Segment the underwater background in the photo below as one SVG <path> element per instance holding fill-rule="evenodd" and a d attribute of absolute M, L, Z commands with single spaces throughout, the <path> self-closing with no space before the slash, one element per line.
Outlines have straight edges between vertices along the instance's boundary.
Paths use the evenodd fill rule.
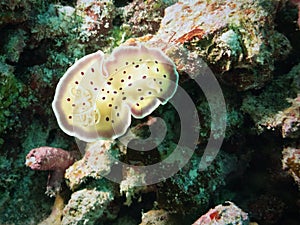
<path fill-rule="evenodd" d="M 300 220 L 300 53 L 300 18 L 300 0 L 182 0 L 135 0 L 131 1 L 95 0 L 0 0 L 0 225 L 59 224 L 118 225 L 184 225 L 223 224 L 298 225 Z M 131 118 L 130 128 L 135 138 L 146 138 L 150 135 L 149 126 L 156 123 L 160 117 L 166 124 L 165 138 L 150 151 L 138 151 L 122 139 L 108 138 L 86 143 L 66 134 L 58 123 L 52 105 L 59 80 L 76 61 L 87 55 L 100 50 L 108 57 L 114 50 L 143 45 L 147 49 L 158 49 L 171 60 L 178 73 L 177 93 L 185 93 L 193 102 L 191 108 L 181 102 L 177 108 L 170 102 L 160 105 L 148 115 L 141 118 Z M 183 163 L 189 148 L 183 145 L 171 164 L 143 173 L 140 168 L 158 163 L 173 154 L 184 133 L 186 137 L 195 133 L 198 137 L 192 144 L 194 153 Z M 206 154 L 206 147 L 210 140 L 222 142 L 221 148 L 212 146 L 214 154 Z M 181 114 L 187 115 L 194 126 L 189 126 L 184 131 Z M 114 53 L 119 64 L 126 63 L 126 54 Z M 212 74 L 221 92 L 215 91 L 209 81 Z M 164 172 L 176 168 L 176 173 L 164 178 Z M 117 160 L 133 167 L 119 168 Z M 199 166 L 204 160 L 209 165 L 203 169 Z M 161 177 L 158 182 L 150 182 L 156 176 Z M 152 56 L 142 52 L 144 59 Z M 227 114 L 217 114 L 224 109 Z M 150 146 L 156 142 L 145 143 Z M 163 67 L 152 67 L 157 70 Z"/>

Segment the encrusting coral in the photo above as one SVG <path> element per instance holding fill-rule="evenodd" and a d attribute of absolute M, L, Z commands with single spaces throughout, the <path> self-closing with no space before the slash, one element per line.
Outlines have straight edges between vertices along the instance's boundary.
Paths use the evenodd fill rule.
<path fill-rule="evenodd" d="M 148 115 L 152 112 L 161 104 L 165 104 L 174 94 L 177 88 L 178 76 L 174 63 L 159 49 L 145 47 L 141 45 L 139 46 L 126 46 L 120 47 L 114 50 L 109 58 L 104 59 L 104 53 L 100 51 L 86 56 L 79 60 L 71 67 L 67 71 L 58 84 L 52 106 L 61 129 L 68 134 L 88 142 L 103 138 L 109 138 L 114 139 L 124 134 L 127 130 L 131 121 L 131 115 L 136 118 L 142 118 Z"/>
<path fill-rule="evenodd" d="M 135 36 L 139 36 L 149 34 L 154 34 L 159 29 L 160 25 L 164 12 L 164 10 L 168 5 L 167 1 L 161 0 L 149 0 L 145 1 L 141 0 L 135 0 L 131 2 L 131 3 L 124 7 L 123 16 L 125 21 L 121 27 L 131 35 Z"/>
<path fill-rule="evenodd" d="M 114 219 L 117 215 L 109 210 L 114 211 L 112 204 L 114 197 L 113 188 L 108 186 L 104 184 L 100 184 L 98 188 L 85 188 L 75 192 L 71 195 L 71 199 L 68 202 L 64 209 L 63 213 L 63 217 L 61 225 L 82 225 L 80 224 L 92 225 L 97 224 L 97 222 L 100 217 L 102 222 L 106 219 Z"/>
<path fill-rule="evenodd" d="M 114 162 L 113 157 L 110 153 L 110 149 L 113 149 L 113 141 L 109 140 L 98 140 L 100 141 L 93 142 L 88 144 L 85 149 L 85 153 L 83 157 L 72 165 L 66 170 L 65 177 L 67 183 L 71 190 L 75 189 L 81 184 L 89 178 L 100 179 L 106 175 L 110 172 Z"/>
<path fill-rule="evenodd" d="M 78 0 L 76 6 L 78 16 L 82 19 L 82 23 L 80 29 L 81 30 L 80 35 L 80 40 L 85 43 L 94 40 L 98 42 L 113 28 L 112 23 L 115 13 L 115 7 L 112 0 L 89 1 L 83 0 Z"/>
<path fill-rule="evenodd" d="M 244 212 L 233 203 L 228 201 L 224 203 L 219 205 L 214 208 L 209 210 L 207 213 L 202 216 L 195 222 L 191 225 L 205 225 L 212 224 L 217 225 L 232 224 L 245 225 L 249 225 L 249 219 L 248 214 Z"/>
<path fill-rule="evenodd" d="M 159 30 L 155 35 L 149 35 L 139 38 L 133 39 L 129 39 L 130 42 L 142 42 L 151 47 L 160 47 L 167 53 L 170 46 L 184 45 L 188 49 L 204 59 L 209 65 L 212 70 L 218 74 L 218 77 L 226 83 L 233 86 L 242 91 L 255 88 L 255 89 L 263 87 L 267 81 L 271 80 L 275 60 L 281 60 L 285 58 L 291 50 L 291 46 L 289 40 L 283 35 L 274 29 L 274 16 L 284 2 L 283 0 L 270 1 L 266 0 L 258 1 L 247 0 L 229 1 L 199 1 L 181 1 L 167 8 Z M 172 58 L 173 62 L 177 60 Z"/>

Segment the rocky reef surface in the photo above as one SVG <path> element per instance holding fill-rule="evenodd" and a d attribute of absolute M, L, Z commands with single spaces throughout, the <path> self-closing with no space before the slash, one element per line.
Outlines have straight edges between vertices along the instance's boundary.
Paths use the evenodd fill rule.
<path fill-rule="evenodd" d="M 144 1 L 82 0 L 42 1 L 27 0 L 23 1 L 0 1 L 0 214 L 0 224 L 54 224 L 128 225 L 225 224 L 298 224 L 300 212 L 300 169 L 299 131 L 300 123 L 300 31 L 297 23 L 299 3 L 294 0 L 239 0 L 233 1 L 203 0 L 187 1 L 148 0 Z M 179 88 L 193 101 L 196 112 L 190 120 L 200 119 L 197 127 L 190 127 L 198 133 L 194 151 L 188 161 L 170 177 L 151 182 L 157 176 L 162 176 L 175 167 L 171 162 L 147 174 L 142 168 L 165 160 L 174 152 L 182 134 L 180 116 L 172 102 L 160 106 L 147 117 L 131 120 L 131 138 L 146 138 L 150 135 L 149 126 L 159 123 L 158 117 L 166 123 L 166 137 L 150 151 L 139 151 L 133 148 L 134 143 L 123 138 L 85 143 L 67 135 L 59 127 L 51 106 L 58 81 L 75 61 L 88 54 L 101 50 L 105 53 L 110 53 L 118 46 L 136 46 L 140 44 L 161 49 L 174 63 L 179 74 Z M 211 83 L 205 83 L 211 73 L 218 82 L 226 105 L 226 115 L 216 118 L 212 115 L 210 101 L 221 96 L 207 96 Z M 211 149 L 219 154 L 204 155 L 209 139 L 218 140 L 224 136 L 222 148 Z M 180 166 L 190 150 L 181 145 L 180 154 L 173 156 Z M 210 165 L 206 168 L 201 167 L 203 161 Z M 226 131 L 220 128 L 226 122 Z M 186 114 L 192 109 L 184 108 Z"/>

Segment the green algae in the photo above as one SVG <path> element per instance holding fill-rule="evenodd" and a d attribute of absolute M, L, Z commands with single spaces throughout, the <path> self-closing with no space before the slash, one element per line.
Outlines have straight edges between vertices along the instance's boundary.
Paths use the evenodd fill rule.
<path fill-rule="evenodd" d="M 1 84 L 0 94 L 0 144 L 4 142 L 3 138 L 5 134 L 8 130 L 12 130 L 21 125 L 20 118 L 22 110 L 27 107 L 30 103 L 31 99 L 27 99 L 27 98 L 21 95 L 25 88 L 23 84 L 14 76 L 13 71 L 14 73 L 14 69 L 11 65 L 5 64 L 1 59 L 0 64 L 0 86 Z"/>

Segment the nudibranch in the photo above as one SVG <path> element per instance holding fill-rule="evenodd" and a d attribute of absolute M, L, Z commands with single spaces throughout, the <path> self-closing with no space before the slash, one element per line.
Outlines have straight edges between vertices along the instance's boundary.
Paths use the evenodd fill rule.
<path fill-rule="evenodd" d="M 131 122 L 131 115 L 135 118 L 142 118 L 150 114 L 161 104 L 165 104 L 175 93 L 178 83 L 178 74 L 174 64 L 160 49 L 154 48 L 149 48 L 142 45 L 136 46 L 124 46 L 114 49 L 110 56 L 105 56 L 103 52 L 99 51 L 85 56 L 74 63 L 66 72 L 60 80 L 57 86 L 52 106 L 59 125 L 62 130 L 69 135 L 74 136 L 84 141 L 89 142 L 95 141 L 101 139 L 115 139 L 123 135 L 127 130 Z"/>

